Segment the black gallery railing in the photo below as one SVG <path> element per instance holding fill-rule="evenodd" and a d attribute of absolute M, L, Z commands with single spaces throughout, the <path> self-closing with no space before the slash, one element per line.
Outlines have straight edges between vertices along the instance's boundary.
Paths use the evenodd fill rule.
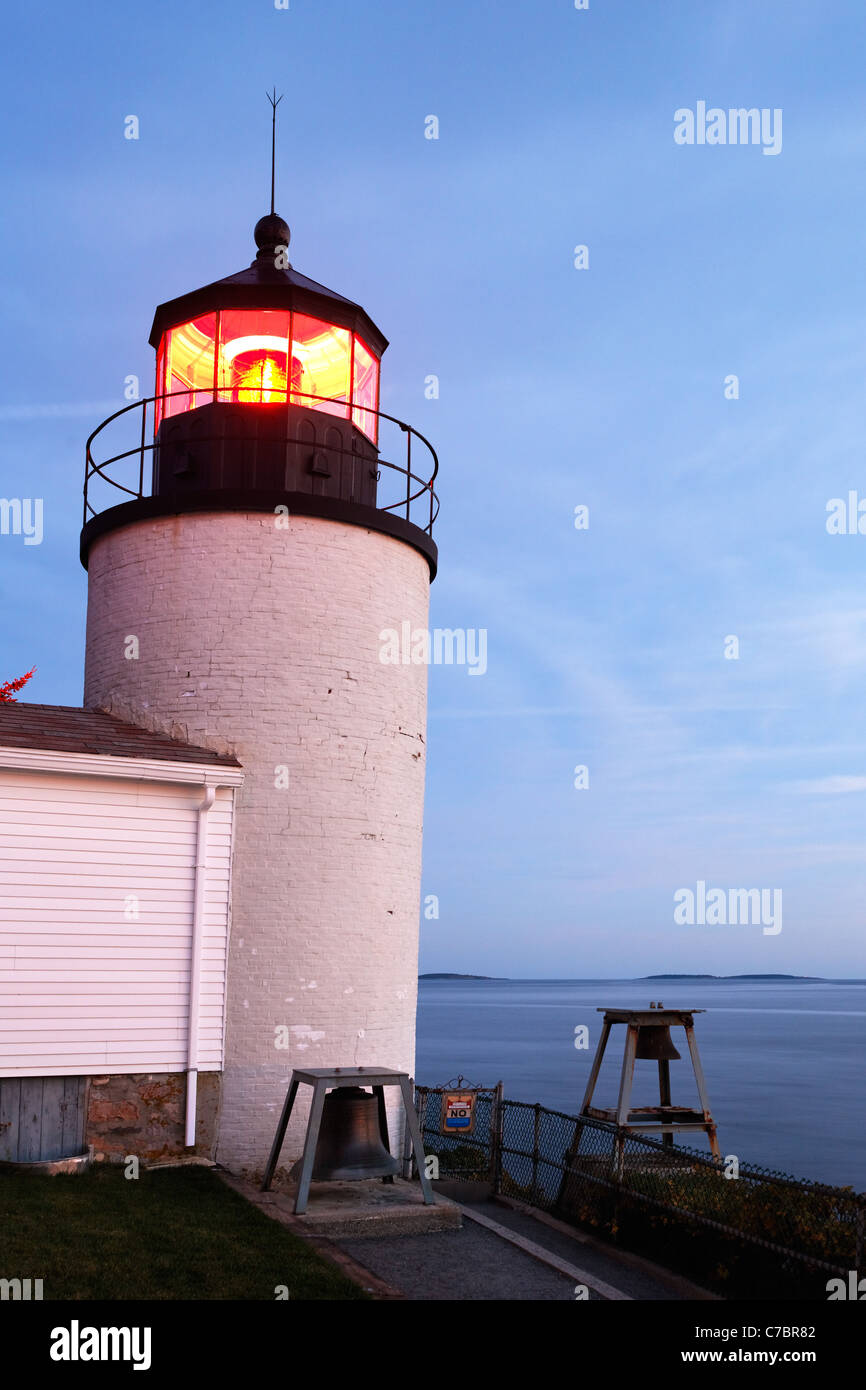
<path fill-rule="evenodd" d="M 275 403 L 285 407 L 285 444 L 305 443 L 297 428 L 302 414 L 293 408 L 302 404 L 315 411 L 345 419 L 358 415 L 374 416 L 390 435 L 395 446 L 392 459 L 380 457 L 373 459 L 378 479 L 384 481 L 384 501 L 377 497 L 376 510 L 401 515 L 431 536 L 440 505 L 433 486 L 438 472 L 438 458 L 434 447 L 420 432 L 398 418 L 364 404 L 292 390 L 288 399 Z M 151 495 L 151 471 L 145 464 L 157 446 L 155 423 L 159 414 L 165 419 L 165 403 L 175 397 L 190 397 L 189 389 L 136 400 L 105 419 L 87 439 L 84 490 L 83 524 L 118 502 L 141 499 Z M 223 431 L 218 435 L 196 434 L 196 443 L 233 442 Z M 99 452 L 111 450 L 109 457 L 96 458 L 97 440 Z M 349 450 L 330 446 L 329 451 L 348 455 Z M 405 462 L 394 461 L 402 452 Z M 327 405 L 338 409 L 322 410 Z M 265 408 L 274 407 L 270 400 Z"/>

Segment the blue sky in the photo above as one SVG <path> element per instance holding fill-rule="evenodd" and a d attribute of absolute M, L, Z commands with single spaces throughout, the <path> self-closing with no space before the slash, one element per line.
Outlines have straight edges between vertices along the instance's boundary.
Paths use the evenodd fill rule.
<path fill-rule="evenodd" d="M 27 698 L 70 705 L 81 702 L 86 577 L 77 560 L 84 441 L 91 428 L 120 404 L 127 374 L 153 380 L 148 335 L 154 304 L 242 268 L 252 258 L 251 227 L 268 205 L 268 87 L 281 91 L 277 206 L 293 227 L 292 264 L 364 305 L 392 342 L 383 363 L 383 407 L 427 433 L 441 454 L 440 574 L 433 588 L 431 626 L 487 629 L 488 673 L 431 669 L 424 893 L 439 896 L 439 918 L 422 922 L 422 968 L 533 977 L 630 975 L 667 970 L 864 976 L 866 536 L 826 534 L 826 502 L 866 486 L 864 459 L 864 9 L 855 0 L 743 3 L 572 3 L 372 4 L 295 0 L 285 12 L 262 0 L 192 6 L 19 6 L 4 19 L 3 141 L 5 161 L 0 495 L 44 497 L 44 543 L 0 535 L 2 676 L 39 666 Z M 775 157 L 754 146 L 677 146 L 673 112 L 706 104 L 783 110 L 783 148 Z M 700 880 L 713 887 L 782 889 L 784 927 L 676 925 L 673 893 Z M 122 138 L 126 115 L 139 116 L 140 140 Z M 574 269 L 574 245 L 589 246 L 589 270 Z M 589 789 L 574 789 L 575 765 L 589 767 Z M 725 377 L 739 376 L 739 400 L 725 400 Z M 590 507 L 588 531 L 572 524 L 578 504 Z M 439 117 L 439 140 L 423 138 L 427 115 Z M 427 375 L 440 377 L 439 400 L 424 398 Z M 724 659 L 726 636 L 739 638 L 739 660 Z"/>

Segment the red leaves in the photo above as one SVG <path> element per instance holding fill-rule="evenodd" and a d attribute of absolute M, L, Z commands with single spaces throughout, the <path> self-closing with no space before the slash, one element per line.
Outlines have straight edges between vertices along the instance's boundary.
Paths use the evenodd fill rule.
<path fill-rule="evenodd" d="M 14 695 L 30 680 L 34 673 L 36 668 L 35 667 L 22 676 L 14 680 L 7 681 L 0 686 L 0 704 L 9 703 L 15 703 Z"/>

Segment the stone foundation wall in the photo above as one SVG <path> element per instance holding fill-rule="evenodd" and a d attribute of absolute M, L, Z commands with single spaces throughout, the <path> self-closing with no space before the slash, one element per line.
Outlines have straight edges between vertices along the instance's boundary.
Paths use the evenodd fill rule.
<path fill-rule="evenodd" d="M 182 1073 L 99 1076 L 89 1078 L 85 1127 L 85 1145 L 93 1145 L 96 1159 L 111 1159 L 135 1155 L 147 1163 L 191 1154 L 214 1157 L 220 1101 L 221 1073 L 201 1072 L 198 1077 L 196 1144 L 194 1150 L 184 1147 L 186 1075 Z"/>

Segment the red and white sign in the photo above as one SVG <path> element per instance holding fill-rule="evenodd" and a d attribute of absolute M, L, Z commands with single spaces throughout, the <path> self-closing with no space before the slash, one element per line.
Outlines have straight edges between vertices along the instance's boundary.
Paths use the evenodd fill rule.
<path fill-rule="evenodd" d="M 443 1097 L 441 1133 L 448 1134 L 471 1133 L 474 1127 L 474 1120 L 475 1092 L 446 1092 Z"/>

